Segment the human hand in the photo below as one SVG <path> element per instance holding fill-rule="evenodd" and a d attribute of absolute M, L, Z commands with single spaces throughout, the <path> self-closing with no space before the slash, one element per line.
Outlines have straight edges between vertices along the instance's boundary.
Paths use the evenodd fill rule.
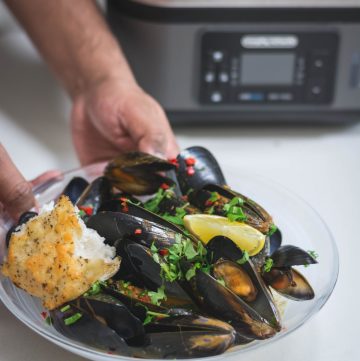
<path fill-rule="evenodd" d="M 49 171 L 40 175 L 40 176 L 31 181 L 26 181 L 25 179 L 14 164 L 10 158 L 4 147 L 0 143 L 0 170 L 1 168 L 0 177 L 0 216 L 3 211 L 5 211 L 13 218 L 17 220 L 22 213 L 29 210 L 37 205 L 32 191 L 33 187 L 50 179 L 59 175 L 59 171 Z"/>
<path fill-rule="evenodd" d="M 73 139 L 80 161 L 84 165 L 99 161 L 111 159 L 119 153 L 133 150 L 137 150 L 168 158 L 176 157 L 179 151 L 175 138 L 164 112 L 160 105 L 149 95 L 142 90 L 135 82 L 125 83 L 120 78 L 112 77 L 112 78 L 104 80 L 92 87 L 87 91 L 75 97 L 71 118 Z"/>

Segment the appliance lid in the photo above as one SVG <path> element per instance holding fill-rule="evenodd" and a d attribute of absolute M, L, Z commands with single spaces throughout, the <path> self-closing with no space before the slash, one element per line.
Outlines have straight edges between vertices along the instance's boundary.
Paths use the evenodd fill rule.
<path fill-rule="evenodd" d="M 251 8 L 258 7 L 265 7 L 294 8 L 300 7 L 313 8 L 325 8 L 332 7 L 330 8 L 339 7 L 343 8 L 350 7 L 348 8 L 360 7 L 360 0 L 132 0 L 135 2 L 145 5 L 161 7 L 174 8 L 212 8 L 216 7 L 221 8 L 231 7 L 230 8 L 242 7 L 246 8 L 251 7 Z"/>

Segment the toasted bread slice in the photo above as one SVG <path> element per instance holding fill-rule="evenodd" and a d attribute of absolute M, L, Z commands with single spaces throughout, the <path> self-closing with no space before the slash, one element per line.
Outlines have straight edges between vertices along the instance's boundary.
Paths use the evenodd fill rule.
<path fill-rule="evenodd" d="M 77 214 L 77 210 L 66 196 L 62 196 L 52 210 L 43 212 L 38 216 L 31 219 L 11 236 L 7 258 L 2 270 L 3 274 L 9 277 L 15 285 L 42 300 L 44 306 L 50 310 L 78 297 L 88 290 L 93 283 L 99 280 L 106 280 L 116 273 L 120 264 L 120 258 L 115 257 L 115 249 L 103 243 L 104 239 L 93 230 L 87 228 Z"/>

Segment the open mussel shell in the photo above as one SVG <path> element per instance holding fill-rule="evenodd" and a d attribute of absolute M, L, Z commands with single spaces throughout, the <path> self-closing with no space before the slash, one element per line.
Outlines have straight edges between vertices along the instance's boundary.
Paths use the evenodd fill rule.
<path fill-rule="evenodd" d="M 123 239 L 129 239 L 150 248 L 153 243 L 159 248 L 166 248 L 175 243 L 179 233 L 165 226 L 126 213 L 114 212 L 100 212 L 88 219 L 87 223 L 87 227 L 91 228 L 97 231 L 101 236 L 105 238 L 106 243 L 116 247 L 120 244 Z"/>
<path fill-rule="evenodd" d="M 194 277 L 190 279 L 189 284 L 191 291 L 189 292 L 202 309 L 212 316 L 227 322 L 231 322 L 231 324 L 242 338 L 249 340 L 254 339 L 264 339 L 272 337 L 276 334 L 276 329 L 265 319 L 244 301 L 230 290 L 217 281 L 216 279 L 201 270 L 197 270 Z M 189 267 L 184 261 L 182 265 L 185 271 Z"/>
<path fill-rule="evenodd" d="M 258 273 L 251 259 L 241 265 L 241 267 L 249 276 L 257 292 L 257 294 L 254 300 L 248 303 L 252 308 L 264 318 L 278 331 L 281 329 L 281 320 L 280 313 L 269 290 L 261 276 L 259 273 Z M 228 237 L 218 236 L 210 240 L 206 246 L 209 262 L 214 263 L 221 259 L 229 260 L 235 262 L 243 258 L 243 253 Z"/>
<path fill-rule="evenodd" d="M 92 208 L 92 211 L 95 215 L 103 202 L 111 198 L 111 185 L 108 179 L 104 177 L 98 177 L 86 187 L 77 201 L 76 204 L 79 207 L 87 206 Z"/>
<path fill-rule="evenodd" d="M 50 312 L 53 326 L 58 332 L 67 337 L 76 341 L 83 343 L 96 349 L 114 353 L 126 356 L 131 356 L 132 354 L 131 348 L 129 347 L 123 338 L 101 320 L 101 321 L 89 313 L 71 304 L 70 310 L 63 312 L 59 309 L 56 309 Z M 66 325 L 66 320 L 76 315 L 82 315 L 77 321 L 70 325 Z"/>
<path fill-rule="evenodd" d="M 226 287 L 246 301 L 251 302 L 255 300 L 258 292 L 253 283 L 251 279 L 245 270 L 241 266 L 234 262 L 229 260 L 219 259 L 213 266 L 213 273 L 214 277 L 218 280 L 223 280 Z"/>
<path fill-rule="evenodd" d="M 89 184 L 90 183 L 83 178 L 81 177 L 75 177 L 71 179 L 71 180 L 67 185 L 63 191 L 62 194 L 68 196 L 70 200 L 73 204 L 76 204 L 81 195 L 88 186 Z"/>
<path fill-rule="evenodd" d="M 315 294 L 313 289 L 309 283 L 303 275 L 298 271 L 292 268 L 272 268 L 269 272 L 265 272 L 263 276 L 267 284 L 271 286 L 275 290 L 283 296 L 296 301 L 301 301 L 310 300 L 314 298 Z"/>
<path fill-rule="evenodd" d="M 264 234 L 268 233 L 273 222 L 272 218 L 266 210 L 253 200 L 240 193 L 233 190 L 227 187 L 222 186 L 217 184 L 207 184 L 202 188 L 200 192 L 209 192 L 209 197 L 212 192 L 217 192 L 220 196 L 228 199 L 229 201 L 235 197 L 243 199 L 244 203 L 241 207 L 246 217 L 246 221 L 243 221 L 246 223 L 257 229 Z"/>
<path fill-rule="evenodd" d="M 174 169 L 175 166 L 166 160 L 141 152 L 129 152 L 118 156 L 108 164 L 104 172 L 105 177 L 108 178 L 113 185 L 124 192 L 136 195 L 154 194 L 163 183 L 171 185 L 175 182 L 157 173 L 167 171 Z"/>
<path fill-rule="evenodd" d="M 199 146 L 195 146 L 183 150 L 177 157 L 178 164 L 177 173 L 177 179 L 181 190 L 183 194 L 187 194 L 190 190 L 196 190 L 200 189 L 208 183 L 212 183 L 220 185 L 225 185 L 226 183 L 225 178 L 217 161 L 213 155 L 205 148 Z M 189 167 L 193 168 L 193 172 L 189 172 Z M 188 161 L 191 160 L 191 163 Z"/>
<path fill-rule="evenodd" d="M 278 248 L 271 256 L 273 263 L 273 267 L 279 268 L 284 267 L 289 267 L 297 265 L 308 265 L 318 263 L 315 258 L 314 258 L 307 252 L 298 247 L 291 245 L 285 245 Z"/>

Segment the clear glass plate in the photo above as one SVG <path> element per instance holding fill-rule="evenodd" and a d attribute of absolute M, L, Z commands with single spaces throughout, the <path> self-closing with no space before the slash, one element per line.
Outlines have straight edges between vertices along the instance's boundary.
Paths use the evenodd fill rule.
<path fill-rule="evenodd" d="M 301 267 L 301 271 L 310 282 L 315 292 L 315 297 L 312 301 L 297 302 L 282 298 L 283 328 L 275 337 L 264 341 L 256 341 L 244 346 L 233 348 L 224 354 L 207 359 L 233 357 L 274 342 L 288 335 L 302 325 L 321 309 L 333 291 L 337 279 L 339 265 L 337 247 L 328 228 L 321 218 L 312 207 L 296 195 L 279 184 L 259 176 L 237 172 L 224 168 L 224 172 L 230 185 L 240 192 L 252 198 L 265 207 L 272 215 L 283 234 L 283 244 L 289 244 L 296 245 L 306 250 L 315 250 L 319 255 L 319 264 L 307 268 Z M 45 311 L 38 300 L 16 287 L 6 278 L 0 275 L 0 298 L 7 308 L 21 321 L 40 335 L 63 348 L 81 356 L 96 361 L 102 361 L 118 359 L 131 359 L 131 358 L 108 354 L 71 340 L 61 335 L 52 327 L 45 323 L 41 312 Z M 102 173 L 103 165 L 93 165 L 65 173 L 35 188 L 34 192 L 40 205 L 55 199 L 74 176 L 81 176 L 90 181 Z M 11 224 L 9 219 L 1 218 L 0 223 L 0 263 L 5 254 L 5 235 Z"/>

